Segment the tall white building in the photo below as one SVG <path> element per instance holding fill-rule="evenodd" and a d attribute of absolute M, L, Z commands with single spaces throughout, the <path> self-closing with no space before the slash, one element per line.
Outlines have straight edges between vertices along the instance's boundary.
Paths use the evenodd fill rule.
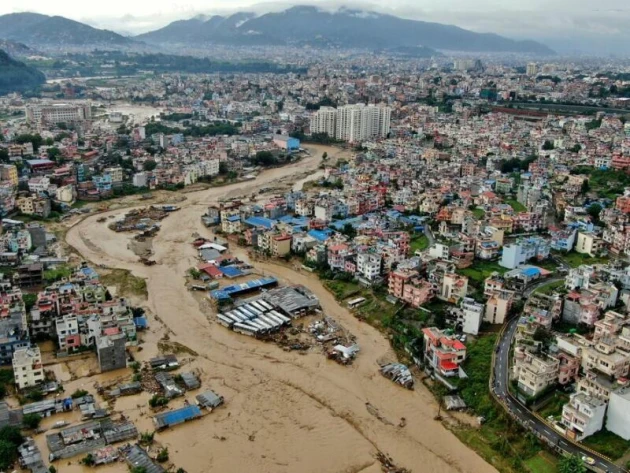
<path fill-rule="evenodd" d="M 88 103 L 69 104 L 61 103 L 55 104 L 43 104 L 27 105 L 25 111 L 27 121 L 37 123 L 41 121 L 53 124 L 60 123 L 82 121 L 91 119 L 91 105 Z"/>
<path fill-rule="evenodd" d="M 334 137 L 336 133 L 336 129 L 337 109 L 330 107 L 321 107 L 317 112 L 313 114 L 310 125 L 311 134 L 320 133 L 325 133 L 332 137 Z"/>
<path fill-rule="evenodd" d="M 537 64 L 533 63 L 528 63 L 526 67 L 526 74 L 529 76 L 533 76 L 537 74 L 538 70 Z"/>
<path fill-rule="evenodd" d="M 348 105 L 335 109 L 331 107 L 323 107 L 312 116 L 310 129 L 312 133 L 325 133 L 337 139 L 353 143 L 387 136 L 391 126 L 391 108 L 384 105 L 374 105 L 357 104 Z"/>
<path fill-rule="evenodd" d="M 14 377 L 17 387 L 21 390 L 25 388 L 35 386 L 43 382 L 45 378 L 40 350 L 37 346 L 31 348 L 27 347 L 16 349 L 13 355 L 12 363 L 14 372 Z"/>

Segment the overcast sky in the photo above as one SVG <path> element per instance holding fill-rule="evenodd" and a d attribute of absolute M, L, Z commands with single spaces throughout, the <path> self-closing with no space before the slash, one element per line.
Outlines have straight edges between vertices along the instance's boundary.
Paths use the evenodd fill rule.
<path fill-rule="evenodd" d="M 341 5 L 363 8 L 413 19 L 452 24 L 478 32 L 492 32 L 515 38 L 528 38 L 549 41 L 552 46 L 560 44 L 570 49 L 574 44 L 577 49 L 592 45 L 604 52 L 614 52 L 617 46 L 622 50 L 630 49 L 630 0 L 440 0 L 390 0 L 376 4 L 365 1 L 345 1 L 315 0 L 300 2 L 281 2 L 261 3 L 254 0 L 185 0 L 181 2 L 172 0 L 113 0 L 90 2 L 78 0 L 1 0 L 0 13 L 30 11 L 53 15 L 60 15 L 97 26 L 125 33 L 140 33 L 161 27 L 173 20 L 187 18 L 200 14 L 226 13 L 247 10 L 259 13 L 284 9 L 292 3 L 318 5 L 328 9 Z"/>

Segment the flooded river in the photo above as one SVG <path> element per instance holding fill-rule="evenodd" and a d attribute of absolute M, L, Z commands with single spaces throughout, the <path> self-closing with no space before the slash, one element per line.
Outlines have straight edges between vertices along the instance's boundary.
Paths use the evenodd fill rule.
<path fill-rule="evenodd" d="M 222 472 L 317 473 L 349 472 L 376 473 L 382 470 L 374 455 L 379 450 L 391 455 L 396 463 L 417 472 L 452 472 L 487 473 L 496 471 L 433 418 L 438 410 L 433 396 L 419 384 L 415 391 L 407 391 L 379 375 L 377 361 L 393 357 L 388 340 L 377 330 L 359 321 L 335 300 L 314 275 L 267 263 L 255 263 L 257 269 L 291 284 L 305 284 L 319 297 L 324 312 L 338 320 L 357 337 L 361 352 L 353 365 L 345 367 L 328 360 L 319 353 L 286 352 L 274 345 L 236 334 L 215 323 L 200 307 L 199 302 L 184 286 L 184 274 L 197 263 L 195 251 L 191 244 L 193 234 L 210 235 L 199 219 L 206 206 L 226 197 L 252 193 L 277 181 L 310 172 L 317 176 L 322 153 L 326 151 L 333 160 L 344 153 L 332 147 L 311 147 L 311 156 L 295 164 L 263 172 L 256 180 L 188 194 L 179 211 L 166 218 L 153 242 L 157 266 L 147 267 L 137 263 L 137 258 L 127 247 L 129 235 L 108 230 L 105 223 L 96 222 L 102 215 L 90 216 L 69 230 L 66 241 L 95 264 L 128 269 L 147 280 L 149 295 L 146 305 L 159 320 L 151 319 L 151 333 L 147 334 L 140 358 L 145 359 L 157 353 L 157 340 L 168 331 L 170 340 L 179 342 L 199 355 L 188 360 L 189 368 L 199 370 L 204 388 L 214 389 L 226 398 L 226 405 L 203 419 L 157 434 L 156 438 L 168 448 L 174 464 L 190 473 Z M 141 395 L 117 401 L 116 407 L 138 423 L 140 431 L 152 428 Z M 115 465 L 102 470 L 106 473 L 124 471 Z M 397 426 L 404 416 L 407 426 Z M 61 471 L 83 472 L 68 469 L 62 464 Z M 123 210 L 108 212 L 118 217 Z M 238 254 L 245 250 L 233 249 Z"/>

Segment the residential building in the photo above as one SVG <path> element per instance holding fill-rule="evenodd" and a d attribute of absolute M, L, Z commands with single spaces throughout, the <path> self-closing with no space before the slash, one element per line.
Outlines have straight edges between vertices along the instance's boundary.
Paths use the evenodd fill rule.
<path fill-rule="evenodd" d="M 575 252 L 582 254 L 587 254 L 592 257 L 597 257 L 603 248 L 603 239 L 598 235 L 592 232 L 583 232 L 578 232 L 577 242 L 575 248 Z"/>
<path fill-rule="evenodd" d="M 562 423 L 567 427 L 567 435 L 579 441 L 599 431 L 603 427 L 606 409 L 606 403 L 602 400 L 598 398 L 590 396 L 584 393 L 572 393 L 569 403 L 563 405 L 562 416 Z"/>
<path fill-rule="evenodd" d="M 92 116 L 91 109 L 91 105 L 87 103 L 65 104 L 61 103 L 51 103 L 53 104 L 27 105 L 25 109 L 26 115 L 26 120 L 30 123 L 46 122 L 48 124 L 54 124 L 90 120 Z"/>
<path fill-rule="evenodd" d="M 102 372 L 110 371 L 124 368 L 127 366 L 126 361 L 127 359 L 125 345 L 126 347 L 126 336 L 121 333 L 114 335 L 105 335 L 97 337 L 96 349 L 101 373 Z"/>
<path fill-rule="evenodd" d="M 328 107 L 323 107 L 312 115 L 310 129 L 312 133 L 326 133 L 334 138 L 352 143 L 360 142 L 376 138 L 382 138 L 387 136 L 390 130 L 391 114 L 391 108 L 384 105 L 374 105 L 356 104 L 339 107 L 335 110 Z"/>
<path fill-rule="evenodd" d="M 19 178 L 17 168 L 14 164 L 2 164 L 0 167 L 0 180 L 10 182 L 13 186 L 17 187 Z"/>
<path fill-rule="evenodd" d="M 460 307 L 461 317 L 461 328 L 463 333 L 474 335 L 477 335 L 484 317 L 485 305 L 477 302 L 471 298 L 466 297 L 462 299 Z"/>
<path fill-rule="evenodd" d="M 447 335 L 442 331 L 436 328 L 423 328 L 424 342 L 424 355 L 425 363 L 433 369 L 435 373 L 444 377 L 450 377 L 459 375 L 460 364 L 466 359 L 466 347 L 462 342 L 452 335 Z"/>
<path fill-rule="evenodd" d="M 614 391 L 610 394 L 606 422 L 606 429 L 611 432 L 619 436 L 625 440 L 630 440 L 630 387 L 623 387 Z"/>
<path fill-rule="evenodd" d="M 41 355 L 39 347 L 35 346 L 33 347 L 24 347 L 16 349 L 13 354 L 12 362 L 14 374 L 14 379 L 18 389 L 22 390 L 26 388 L 36 386 L 44 382 L 45 378 Z"/>
<path fill-rule="evenodd" d="M 69 314 L 56 318 L 56 331 L 58 339 L 58 343 L 60 350 L 70 352 L 77 348 L 81 345 L 81 337 L 79 333 L 79 328 L 77 316 Z"/>
<path fill-rule="evenodd" d="M 504 246 L 502 257 L 499 264 L 503 267 L 510 269 L 514 269 L 520 265 L 534 259 L 541 261 L 549 256 L 550 248 L 549 242 L 539 237 L 530 237 L 526 239 L 519 239 L 517 242 Z"/>
<path fill-rule="evenodd" d="M 486 308 L 484 320 L 492 324 L 503 324 L 505 321 L 508 315 L 512 305 L 514 297 L 514 293 L 512 291 L 500 290 L 491 295 L 486 304 Z"/>
<path fill-rule="evenodd" d="M 521 346 L 517 346 L 515 350 L 513 372 L 513 379 L 517 380 L 519 390 L 529 397 L 535 397 L 550 387 L 556 384 L 558 375 L 559 365 L 559 360 L 552 356 L 532 351 Z"/>

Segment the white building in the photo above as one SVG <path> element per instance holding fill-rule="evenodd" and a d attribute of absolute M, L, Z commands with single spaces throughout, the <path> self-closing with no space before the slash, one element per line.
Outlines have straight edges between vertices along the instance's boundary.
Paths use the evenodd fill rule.
<path fill-rule="evenodd" d="M 532 259 L 542 260 L 548 257 L 550 250 L 550 246 L 549 242 L 541 238 L 535 237 L 518 240 L 517 242 L 504 246 L 501 260 L 499 264 L 503 267 L 510 269 L 514 269 Z"/>
<path fill-rule="evenodd" d="M 312 115 L 310 129 L 312 133 L 326 133 L 334 138 L 352 143 L 360 142 L 381 137 L 386 137 L 390 131 L 391 121 L 391 108 L 384 105 L 374 105 L 357 104 L 344 106 L 337 109 L 329 107 L 323 107 Z"/>
<path fill-rule="evenodd" d="M 537 64 L 533 63 L 528 63 L 526 67 L 526 74 L 529 76 L 534 76 L 537 74 L 538 70 Z"/>
<path fill-rule="evenodd" d="M 372 281 L 380 276 L 382 260 L 381 255 L 376 254 L 372 253 L 365 252 L 357 254 L 357 273 L 361 275 L 365 279 Z"/>
<path fill-rule="evenodd" d="M 571 431 L 575 433 L 577 440 L 580 441 L 589 436 L 599 431 L 603 427 L 606 408 L 606 403 L 602 400 L 588 395 L 584 393 L 576 393 L 571 396 L 569 403 L 563 405 L 562 418 L 563 424 Z"/>
<path fill-rule="evenodd" d="M 56 329 L 60 350 L 67 351 L 68 349 L 80 346 L 80 340 L 77 317 L 74 315 L 65 315 L 56 319 Z"/>
<path fill-rule="evenodd" d="M 43 383 L 45 378 L 40 350 L 37 346 L 31 348 L 25 347 L 16 349 L 13 355 L 12 362 L 15 382 L 19 390 L 34 386 Z"/>
<path fill-rule="evenodd" d="M 332 107 L 321 107 L 317 112 L 312 115 L 310 126 L 310 130 L 311 134 L 320 133 L 325 133 L 332 137 L 334 137 L 336 133 L 336 128 L 337 110 Z"/>
<path fill-rule="evenodd" d="M 122 183 L 123 179 L 123 171 L 122 167 L 118 166 L 116 167 L 109 167 L 104 169 L 104 173 L 108 174 L 112 177 L 111 178 L 113 184 L 117 184 Z"/>
<path fill-rule="evenodd" d="M 450 255 L 449 246 L 439 243 L 435 243 L 429 250 L 429 255 L 434 258 L 448 260 Z"/>
<path fill-rule="evenodd" d="M 133 175 L 133 186 L 136 187 L 147 187 L 148 185 L 148 176 L 146 172 L 141 172 Z"/>
<path fill-rule="evenodd" d="M 621 437 L 626 440 L 630 440 L 630 387 L 624 387 L 610 393 L 606 423 L 606 429 L 611 432 Z"/>
<path fill-rule="evenodd" d="M 70 104 L 58 103 L 56 104 L 43 104 L 27 105 L 25 110 L 26 114 L 26 118 L 29 123 L 38 123 L 42 121 L 52 124 L 88 120 L 92 118 L 90 103 L 84 103 Z"/>
<path fill-rule="evenodd" d="M 460 307 L 461 311 L 461 315 L 462 331 L 467 334 L 477 335 L 483 319 L 484 317 L 485 307 L 483 303 L 478 303 L 473 299 L 467 297 L 463 299 Z"/>
<path fill-rule="evenodd" d="M 28 187 L 30 192 L 36 194 L 48 191 L 50 184 L 50 180 L 46 175 L 41 177 L 36 177 L 29 179 L 28 183 Z"/>

